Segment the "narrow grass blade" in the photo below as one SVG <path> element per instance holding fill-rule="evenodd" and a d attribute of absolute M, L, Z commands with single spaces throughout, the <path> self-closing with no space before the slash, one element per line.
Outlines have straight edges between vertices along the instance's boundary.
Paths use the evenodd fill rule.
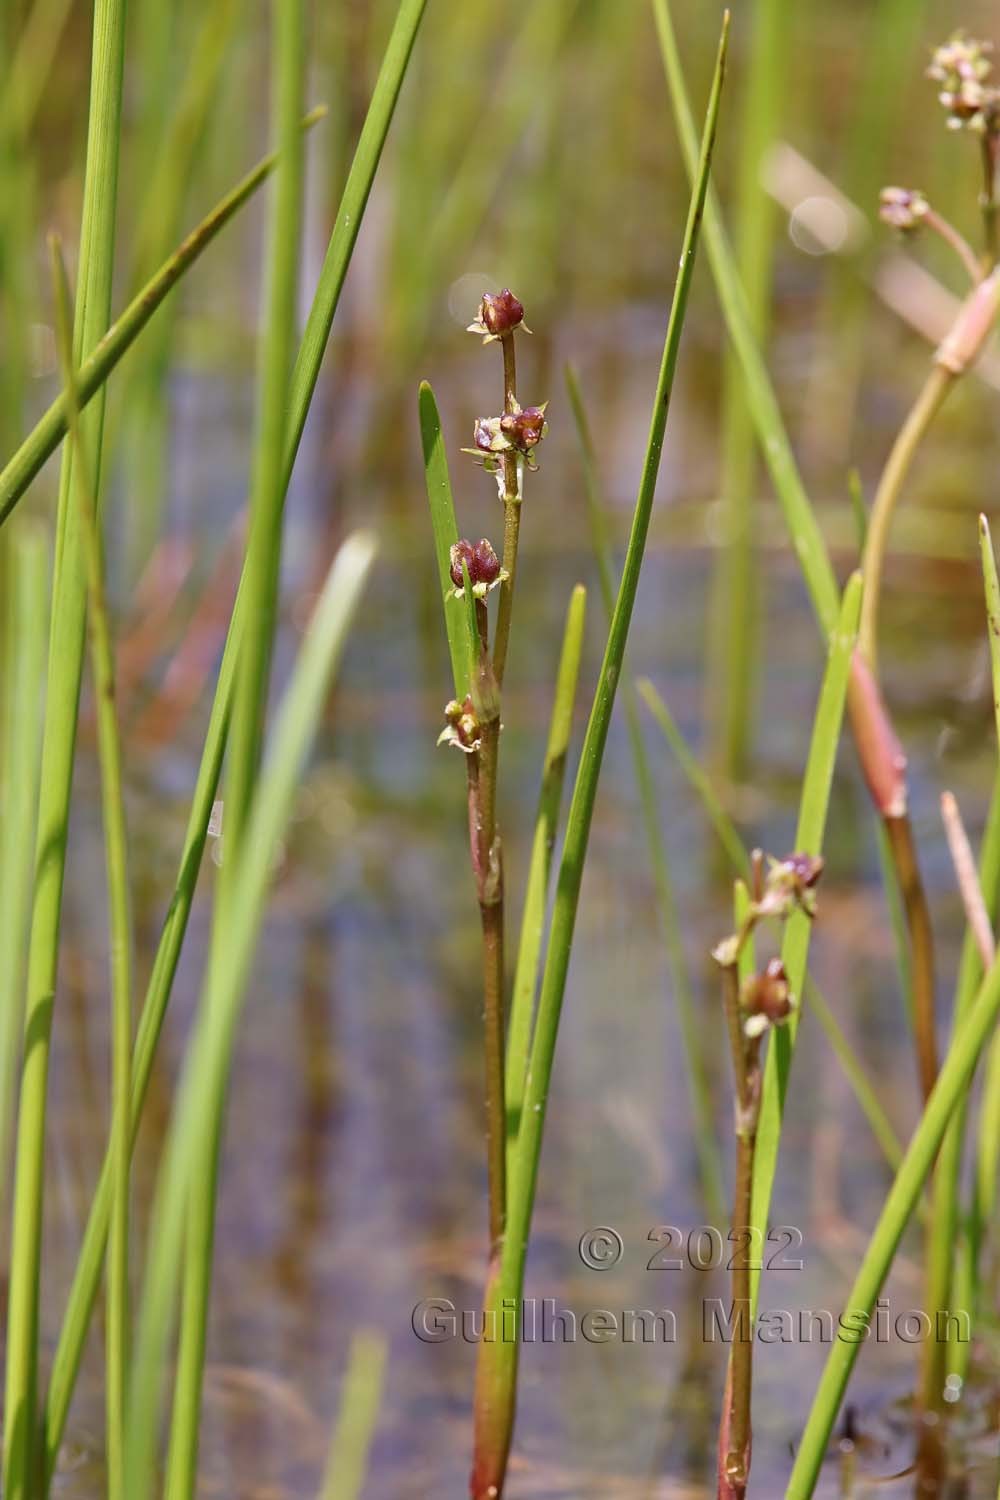
<path fill-rule="evenodd" d="M 718 766 L 729 784 L 741 780 L 746 773 L 752 738 L 757 682 L 760 603 L 753 538 L 753 504 L 758 466 L 753 418 L 748 408 L 742 364 L 731 348 L 724 361 L 720 485 L 724 540 L 714 565 L 709 594 L 706 680 L 711 764 Z M 765 348 L 770 316 L 777 210 L 762 182 L 764 159 L 775 142 L 788 97 L 783 85 L 794 35 L 794 6 L 787 0 L 757 0 L 747 15 L 749 36 L 741 117 L 735 132 L 739 150 L 735 173 L 734 239 L 750 327 L 759 346 Z"/>
<path fill-rule="evenodd" d="M 0 1207 L 6 1207 L 10 1138 L 23 1027 L 25 950 L 33 880 L 33 847 L 38 790 L 48 595 L 48 549 L 43 531 L 34 523 L 16 524 L 0 552 L 5 616 L 3 627 L 2 783 L 4 816 L 0 822 L 0 889 L 4 891 L 2 937 L 0 944 Z"/>
<path fill-rule="evenodd" d="M 354 243 L 423 12 L 425 0 L 403 0 L 392 32 L 358 144 L 355 166 L 363 160 L 364 171 L 352 169 L 297 356 L 290 393 L 283 485 L 289 482 L 338 302 L 349 253 L 344 246 Z M 134 1065 L 133 1140 L 148 1087 L 153 1061 L 189 918 L 228 735 L 239 646 L 246 606 L 242 578 L 220 668 L 172 901 L 161 936 L 138 1027 Z M 108 1223 L 110 1181 L 106 1162 L 94 1198 L 54 1360 L 44 1418 L 46 1482 L 51 1483 L 98 1288 Z M 244 198 L 275 165 L 275 157 L 269 157 L 249 189 L 244 182 Z"/>
<path fill-rule="evenodd" d="M 18 1126 L 6 1358 L 3 1491 L 8 1500 L 27 1500 L 34 1486 L 37 1456 L 38 1329 L 47 1094 L 53 999 L 56 989 L 64 869 L 85 627 L 86 586 L 79 511 L 73 486 L 73 457 L 66 451 L 60 476 L 45 719 L 43 735 L 34 899 L 29 949 L 24 1056 Z M 89 121 L 79 260 L 79 288 L 73 354 L 75 364 L 89 354 L 109 324 L 113 272 L 125 27 L 125 0 L 95 0 Z M 90 486 L 96 501 L 99 494 L 104 401 L 101 395 L 80 425 L 93 466 Z"/>
<path fill-rule="evenodd" d="M 242 876 L 245 826 L 256 786 L 277 621 L 285 485 L 283 481 L 288 390 L 294 352 L 302 212 L 303 165 L 300 129 L 305 55 L 304 13 L 301 0 L 283 0 L 271 9 L 272 123 L 278 158 L 269 212 L 264 307 L 264 333 L 259 353 L 255 434 L 248 507 L 249 533 L 245 564 L 246 623 L 239 652 L 225 800 L 225 854 L 218 886 L 208 964 L 210 974 L 227 962 L 232 899 Z M 213 1265 L 216 1201 L 226 1088 L 223 1080 L 212 1099 L 204 1133 L 192 1144 L 195 1154 L 188 1201 L 182 1311 L 165 1490 L 166 1500 L 190 1500 L 196 1488 L 202 1388 Z"/>
<path fill-rule="evenodd" d="M 112 1193 L 106 1324 L 106 1438 L 109 1500 L 124 1500 L 125 1385 L 129 1346 L 129 1187 L 131 1154 L 130 1125 L 132 1022 L 132 936 L 127 854 L 128 838 L 124 799 L 121 744 L 117 719 L 114 656 L 105 589 L 102 550 L 97 528 L 97 505 L 89 487 L 92 470 L 81 427 L 72 350 L 72 308 L 69 285 L 58 241 L 50 240 L 56 311 L 57 347 L 67 406 L 74 487 L 77 493 L 85 559 L 101 781 L 102 811 L 106 860 L 111 968 L 112 1103 L 111 1114 Z"/>
<path fill-rule="evenodd" d="M 461 701 L 469 691 L 474 663 L 478 654 L 478 642 L 474 623 L 470 634 L 467 614 L 460 600 L 454 597 L 450 568 L 450 549 L 459 538 L 449 471 L 440 418 L 433 391 L 427 382 L 422 382 L 419 392 L 419 414 L 426 483 L 443 606 L 456 698 Z"/>
<path fill-rule="evenodd" d="M 923 1309 L 933 1320 L 939 1311 L 952 1305 L 952 1288 L 956 1254 L 960 1241 L 960 1196 L 968 1101 L 964 1096 L 957 1103 L 942 1144 L 934 1174 L 930 1225 L 925 1245 L 925 1279 Z M 1000 773 L 995 782 L 981 847 L 978 879 L 986 910 L 987 923 L 995 922 L 1000 901 Z M 957 1031 L 975 999 L 985 968 L 973 927 L 967 924 L 961 953 L 953 1012 L 953 1028 Z M 925 1409 L 934 1412 L 942 1408 L 947 1359 L 954 1353 L 954 1340 L 946 1335 L 927 1340 L 922 1350 L 922 1399 Z M 976 1250 L 977 1227 L 975 1221 L 971 1232 Z M 977 1267 L 978 1257 L 974 1255 L 973 1270 Z"/>
<path fill-rule="evenodd" d="M 985 515 L 981 514 L 979 518 L 980 549 L 986 599 L 987 620 L 993 690 L 994 709 L 998 744 L 1000 749 L 1000 584 L 989 524 Z"/>
<path fill-rule="evenodd" d="M 980 1108 L 980 1123 L 975 1170 L 970 1235 L 970 1276 L 976 1306 L 981 1301 L 980 1254 L 982 1236 L 996 1230 L 996 1212 L 1000 1179 L 1000 1038 L 1000 1034 L 991 1043 Z M 988 522 L 982 514 L 979 519 L 980 544 L 986 601 L 987 631 L 990 646 L 992 687 L 997 726 L 998 751 L 1000 747 L 1000 582 Z M 997 918 L 997 891 L 991 877 L 1000 882 L 1000 871 L 987 871 L 987 850 L 992 842 L 994 823 L 1000 821 L 1000 764 L 998 760 L 997 778 L 994 785 L 993 800 L 980 862 L 980 882 L 988 902 L 993 899 L 989 909 L 995 926 Z"/>
<path fill-rule="evenodd" d="M 190 233 L 160 270 L 151 278 L 80 364 L 78 374 L 78 387 L 81 410 L 102 390 L 109 376 L 167 296 L 213 240 L 266 179 L 277 163 L 274 155 L 264 158 Z M 53 402 L 0 473 L 0 524 L 4 523 L 40 469 L 67 435 L 65 399 L 62 395 Z M 305 118 L 302 128 L 308 128 L 326 112 L 320 108 Z"/>
<path fill-rule="evenodd" d="M 227 940 L 222 960 L 210 968 L 183 1076 L 158 1184 L 132 1377 L 126 1472 L 130 1500 L 145 1500 L 152 1490 L 160 1389 L 176 1291 L 194 1164 L 199 1161 L 226 1079 L 230 1051 L 262 920 L 274 855 L 290 815 L 298 782 L 372 564 L 375 548 L 371 535 L 359 532 L 345 542 L 330 570 L 278 715 L 268 754 L 251 807 L 231 900 L 226 903 Z"/>
<path fill-rule="evenodd" d="M 385 50 L 365 121 L 359 138 L 320 275 L 317 291 L 305 326 L 293 376 L 290 403 L 289 444 L 292 464 L 297 451 L 343 284 L 363 218 L 374 178 L 427 0 L 401 0 Z"/>
<path fill-rule="evenodd" d="M 805 1427 L 786 1492 L 786 1500 L 809 1500 L 815 1488 L 850 1375 L 878 1296 L 908 1222 L 916 1206 L 954 1110 L 966 1096 L 979 1055 L 1000 1018 L 1000 963 L 996 963 L 983 981 L 957 1029 L 938 1078 L 879 1217 L 855 1281 L 846 1300 L 840 1326 L 846 1317 L 859 1333 L 858 1340 L 834 1340 Z"/>
<path fill-rule="evenodd" d="M 632 681 L 626 681 L 622 688 L 625 717 L 656 894 L 657 906 L 677 1009 L 692 1104 L 696 1150 L 708 1222 L 722 1223 L 727 1213 L 721 1155 L 717 1135 L 710 1082 L 706 1070 L 692 984 L 662 826 L 663 822 Z M 615 588 L 612 570 L 612 551 L 606 518 L 606 507 L 598 473 L 597 456 L 577 375 L 572 366 L 567 366 L 565 377 L 580 450 L 586 498 L 603 602 L 609 623 L 614 609 Z"/>
<path fill-rule="evenodd" d="M 332 1441 L 320 1500 L 360 1500 L 366 1476 L 370 1449 L 381 1405 L 387 1349 L 385 1339 L 374 1333 L 358 1333 L 351 1342 L 336 1426 Z"/>
<path fill-rule="evenodd" d="M 586 590 L 579 584 L 573 589 L 566 619 L 551 716 L 523 910 L 508 1027 L 505 1077 L 507 1121 L 508 1172 L 519 1126 L 531 1041 L 532 1022 L 542 948 L 550 878 L 583 644 L 586 609 Z"/>
<path fill-rule="evenodd" d="M 667 741 L 687 779 L 697 794 L 726 855 L 736 872 L 749 879 L 749 857 L 732 821 L 716 793 L 710 779 L 692 753 L 660 694 L 647 678 L 637 684 L 639 692 Z"/>
<path fill-rule="evenodd" d="M 586 733 L 570 807 L 536 1019 L 521 1122 L 508 1192 L 508 1214 L 499 1270 L 488 1288 L 487 1298 L 494 1311 L 508 1295 L 520 1299 L 553 1061 L 597 786 L 643 560 L 707 185 L 724 72 L 729 16 L 725 17 L 703 136 L 700 163 L 691 201 L 656 391 L 648 441 L 625 562 Z M 480 1344 L 477 1377 L 477 1422 L 472 1494 L 484 1496 L 502 1485 L 513 1425 L 518 1345 L 502 1341 Z"/>
<path fill-rule="evenodd" d="M 710 191 L 705 206 L 705 232 L 707 253 L 732 345 L 743 369 L 746 400 L 822 632 L 828 636 L 836 627 L 839 603 L 835 577 L 821 533 L 798 470 L 769 375 L 754 333 L 745 295 L 714 192 Z M 668 0 L 651 0 L 680 142 L 689 175 L 693 177 L 698 157 L 697 137 L 686 89 L 684 68 L 677 46 Z"/>
<path fill-rule="evenodd" d="M 809 1009 L 816 1017 L 832 1050 L 837 1058 L 889 1167 L 895 1172 L 903 1159 L 903 1147 L 880 1101 L 877 1091 L 844 1033 L 832 1009 L 810 975 L 805 983 Z"/>
<path fill-rule="evenodd" d="M 860 573 L 853 574 L 845 588 L 837 626 L 832 634 L 827 664 L 820 693 L 803 782 L 795 846 L 795 850 L 816 855 L 822 852 L 834 767 L 843 723 L 851 660 L 857 636 L 862 591 Z M 764 1239 L 780 1141 L 786 1091 L 799 1020 L 794 1012 L 785 1025 L 772 1031 L 764 1072 L 753 1177 L 752 1222 Z M 805 979 L 811 930 L 810 918 L 798 911 L 788 919 L 781 955 L 792 992 L 801 996 Z M 755 1270 L 750 1281 L 755 1306 L 760 1273 Z"/>

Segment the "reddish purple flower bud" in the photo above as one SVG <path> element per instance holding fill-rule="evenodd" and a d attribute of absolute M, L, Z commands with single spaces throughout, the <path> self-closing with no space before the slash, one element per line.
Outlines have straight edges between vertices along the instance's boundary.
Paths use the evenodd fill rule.
<path fill-rule="evenodd" d="M 524 408 L 518 412 L 504 414 L 501 419 L 501 430 L 512 446 L 524 453 L 535 447 L 545 435 L 545 406 Z"/>
<path fill-rule="evenodd" d="M 748 1016 L 744 1029 L 749 1036 L 760 1036 L 769 1025 L 779 1024 L 787 1019 L 795 1007 L 795 1003 L 784 966 L 780 958 L 773 958 L 763 972 L 752 976 L 745 982 L 741 994 L 741 1003 Z"/>
<path fill-rule="evenodd" d="M 450 552 L 450 576 L 458 592 L 464 588 L 463 562 L 468 572 L 474 595 L 482 599 L 499 582 L 507 576 L 493 547 L 487 539 L 483 538 L 474 544 L 464 539 L 452 545 Z"/>
<path fill-rule="evenodd" d="M 525 310 L 508 286 L 498 293 L 484 293 L 478 314 L 478 323 L 483 324 L 484 331 L 497 340 L 525 321 Z"/>
<path fill-rule="evenodd" d="M 475 565 L 475 549 L 470 541 L 462 539 L 452 545 L 450 551 L 450 577 L 457 588 L 461 588 L 464 582 L 463 567 L 463 561 L 473 584 L 476 580 L 474 569 Z"/>
<path fill-rule="evenodd" d="M 481 583 L 489 587 L 498 580 L 501 572 L 501 563 L 492 545 L 486 538 L 478 540 L 473 549 L 474 567 L 469 569 L 473 583 Z"/>
<path fill-rule="evenodd" d="M 477 541 L 455 541 L 451 546 L 450 572 L 452 581 L 460 593 L 465 586 L 465 577 L 462 572 L 462 565 L 465 561 L 475 598 L 484 598 L 497 583 L 501 583 L 507 575 L 486 536 Z"/>

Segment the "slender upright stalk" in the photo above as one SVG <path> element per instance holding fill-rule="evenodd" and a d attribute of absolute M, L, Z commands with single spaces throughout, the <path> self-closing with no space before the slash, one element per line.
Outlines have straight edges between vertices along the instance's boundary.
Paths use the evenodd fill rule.
<path fill-rule="evenodd" d="M 724 361 L 720 493 L 724 519 L 724 542 L 713 571 L 708 618 L 707 694 L 713 761 L 727 783 L 739 781 L 746 773 L 753 735 L 760 608 L 754 562 L 753 489 L 759 472 L 757 444 L 740 361 L 730 346 Z M 734 216 L 734 236 L 751 327 L 759 344 L 764 347 L 769 322 L 777 208 L 762 184 L 762 163 L 776 136 L 786 96 L 782 86 L 793 30 L 793 7 L 788 0 L 755 0 L 748 22 L 746 82 L 737 137 L 739 148 Z"/>
<path fill-rule="evenodd" d="M 863 595 L 859 647 L 874 672 L 877 668 L 877 632 L 882 580 L 891 524 L 905 483 L 920 445 L 955 381 L 954 373 L 941 364 L 934 364 L 916 401 L 894 443 L 878 485 L 872 507 L 863 559 Z"/>
<path fill-rule="evenodd" d="M 23 1027 L 25 951 L 32 890 L 34 829 L 38 797 L 38 764 L 48 609 L 49 553 L 43 529 L 30 523 L 15 525 L 0 546 L 0 574 L 3 578 L 2 685 L 2 794 L 4 813 L 0 827 L 0 889 L 4 890 L 3 940 L 0 944 L 0 1211 L 6 1212 L 9 1189 L 8 1172 L 18 1062 L 20 1058 Z"/>
<path fill-rule="evenodd" d="M 56 300 L 59 355 L 67 403 L 75 487 L 77 491 L 86 560 L 93 673 L 102 786 L 102 807 L 107 868 L 112 1006 L 112 1112 L 111 1135 L 112 1183 L 108 1267 L 106 1362 L 106 1421 L 109 1500 L 124 1500 L 125 1395 L 129 1352 L 129 1189 L 131 1148 L 132 947 L 121 745 L 117 720 L 114 656 L 105 588 L 103 557 L 90 481 L 92 467 L 81 428 L 72 351 L 72 312 L 69 288 L 58 242 L 52 238 L 50 246 Z"/>
<path fill-rule="evenodd" d="M 269 225 L 265 331 L 260 353 L 257 424 L 249 506 L 250 526 L 246 563 L 247 621 L 237 666 L 230 766 L 225 799 L 224 859 L 217 899 L 209 961 L 210 974 L 229 962 L 230 906 L 243 857 L 243 834 L 257 778 L 277 611 L 288 394 L 294 350 L 302 187 L 301 113 L 304 42 L 302 0 L 275 0 L 272 12 L 273 45 L 272 108 L 278 154 Z M 166 1486 L 167 1500 L 187 1500 L 195 1491 L 208 1310 L 212 1278 L 216 1197 L 225 1094 L 223 1089 L 215 1099 L 210 1128 L 194 1175 L 188 1223 L 181 1329 Z"/>
<path fill-rule="evenodd" d="M 72 774 L 85 632 L 86 582 L 79 512 L 73 489 L 73 455 L 66 451 L 60 476 L 56 552 L 37 844 L 36 880 L 29 950 L 25 1044 L 18 1129 L 6 1361 L 3 1490 L 6 1500 L 30 1500 L 37 1481 L 37 1392 L 38 1326 L 48 1074 Z M 109 323 L 115 231 L 125 24 L 125 0 L 96 0 L 94 8 L 92 78 L 73 357 L 76 365 L 92 350 Z M 94 466 L 92 485 L 95 499 L 99 496 L 104 399 L 100 394 L 82 426 Z"/>

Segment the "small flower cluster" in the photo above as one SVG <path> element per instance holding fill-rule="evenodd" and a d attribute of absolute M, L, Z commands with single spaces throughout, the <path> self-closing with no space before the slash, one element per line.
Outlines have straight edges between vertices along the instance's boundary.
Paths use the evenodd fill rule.
<path fill-rule="evenodd" d="M 482 599 L 508 576 L 490 542 L 483 538 L 474 544 L 464 538 L 453 545 L 450 550 L 450 576 L 455 586 L 454 595 L 460 599 L 464 594 L 464 582 L 463 563 L 470 580 L 473 596 L 478 599 Z"/>
<path fill-rule="evenodd" d="M 446 726 L 439 737 L 437 743 L 450 745 L 470 755 L 479 750 L 482 742 L 482 729 L 470 694 L 462 701 L 453 698 L 445 707 Z"/>
<path fill-rule="evenodd" d="M 811 919 L 816 911 L 815 890 L 824 869 L 823 857 L 797 852 L 779 860 L 769 859 L 769 867 L 759 898 L 752 903 L 742 928 L 721 941 L 712 952 L 716 962 L 724 969 L 734 969 L 744 945 L 760 920 L 768 917 L 784 921 L 795 911 L 801 911 Z M 741 986 L 740 1005 L 744 1015 L 743 1030 L 748 1040 L 755 1042 L 772 1026 L 786 1021 L 798 1004 L 781 961 L 773 958 L 763 971 L 752 976 Z"/>
<path fill-rule="evenodd" d="M 740 997 L 741 1007 L 746 1016 L 743 1027 L 745 1035 L 751 1039 L 758 1038 L 764 1034 L 770 1026 L 780 1024 L 789 1018 L 797 1003 L 792 993 L 784 966 L 780 958 L 773 958 L 762 972 L 751 976 L 742 985 Z"/>
<path fill-rule="evenodd" d="M 971 38 L 959 30 L 942 46 L 936 49 L 926 75 L 940 84 L 939 100 L 948 113 L 948 126 L 952 129 L 967 129 L 982 136 L 1000 130 L 1000 90 L 990 82 L 993 66 L 989 54 L 992 50 L 992 43 Z"/>
<path fill-rule="evenodd" d="M 902 233 L 912 232 L 920 228 L 929 211 L 928 201 L 921 191 L 889 186 L 881 190 L 879 214 L 882 221 Z"/>
<path fill-rule="evenodd" d="M 464 450 L 478 459 L 489 472 L 496 472 L 500 466 L 500 459 L 505 452 L 514 451 L 525 460 L 529 469 L 537 469 L 537 462 L 534 450 L 548 432 L 545 417 L 546 405 L 523 408 L 514 402 L 514 409 L 498 417 L 476 418 L 474 430 L 474 448 Z"/>
<path fill-rule="evenodd" d="M 507 409 L 499 416 L 477 418 L 474 427 L 474 447 L 462 450 L 473 456 L 489 473 L 499 473 L 504 454 L 514 453 L 531 469 L 538 467 L 534 451 L 546 434 L 545 405 L 522 407 L 512 398 Z M 514 331 L 531 332 L 523 322 L 524 307 L 508 287 L 496 294 L 484 293 L 475 319 L 468 327 L 468 331 L 482 336 L 484 343 L 513 338 Z"/>

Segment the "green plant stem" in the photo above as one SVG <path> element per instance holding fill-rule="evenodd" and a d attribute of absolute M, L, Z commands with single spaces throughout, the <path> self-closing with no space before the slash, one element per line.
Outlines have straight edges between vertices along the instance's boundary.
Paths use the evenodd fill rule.
<path fill-rule="evenodd" d="M 514 450 L 507 450 L 501 459 L 505 490 L 502 499 L 504 517 L 503 567 L 508 576 L 501 584 L 493 658 L 493 667 L 498 686 L 502 687 L 507 657 L 517 565 L 521 505 L 518 456 Z M 501 339 L 503 359 L 504 414 L 513 413 L 517 408 L 515 335 L 509 331 Z"/>
<path fill-rule="evenodd" d="M 0 822 L 0 887 L 4 892 L 3 940 L 0 944 L 0 1209 L 5 1209 L 9 1185 L 7 1178 L 17 1070 L 23 1031 L 25 945 L 32 884 L 32 852 L 38 792 L 38 762 L 47 623 L 48 551 L 42 528 L 30 523 L 13 527 L 0 550 L 0 575 L 3 579 L 2 683 L 2 763 L 4 816 Z"/>
<path fill-rule="evenodd" d="M 724 21 L 678 273 L 653 408 L 648 442 L 625 561 L 570 807 L 540 994 L 513 1173 L 509 1186 L 507 1222 L 499 1265 L 491 1269 L 485 1307 L 496 1315 L 510 1296 L 515 1308 L 520 1302 L 552 1068 L 598 781 L 642 565 L 706 191 L 725 64 L 729 16 Z M 514 1418 L 518 1353 L 516 1341 L 481 1342 L 477 1351 L 475 1448 L 470 1486 L 471 1500 L 489 1500 L 502 1494 Z"/>
<path fill-rule="evenodd" d="M 105 588 L 102 552 L 89 476 L 93 471 L 81 429 L 72 352 L 72 309 L 68 281 L 57 240 L 49 240 L 57 310 L 57 340 L 63 383 L 67 396 L 74 483 L 77 493 L 86 564 L 94 691 L 102 788 L 102 807 L 107 870 L 112 1009 L 112 1115 L 111 1128 L 112 1194 L 109 1237 L 106 1353 L 106 1427 L 109 1500 L 124 1500 L 124 1448 L 126 1376 L 129 1354 L 129 1223 L 131 1058 L 132 1042 L 132 947 L 127 855 L 128 840 L 124 800 L 121 745 L 117 719 L 114 655 Z"/>
<path fill-rule="evenodd" d="M 840 600 L 836 579 L 821 532 L 804 486 L 781 415 L 774 389 L 754 333 L 746 296 L 714 191 L 710 189 L 705 206 L 705 237 L 707 256 L 732 345 L 744 371 L 746 399 L 775 491 L 823 635 L 828 640 L 837 623 Z M 690 182 L 695 180 L 698 160 L 697 133 L 687 93 L 684 64 L 678 47 L 668 0 L 651 0 L 678 137 Z"/>
<path fill-rule="evenodd" d="M 265 329 L 259 357 L 257 425 L 249 502 L 249 535 L 245 565 L 247 618 L 237 666 L 230 761 L 225 795 L 224 856 L 210 946 L 209 971 L 224 963 L 230 930 L 230 908 L 243 860 L 243 835 L 257 778 L 277 613 L 283 507 L 287 400 L 294 350 L 302 189 L 301 117 L 304 52 L 303 8 L 299 0 L 277 0 L 272 9 L 272 116 L 278 156 L 269 221 Z M 225 1088 L 218 1091 L 192 1183 L 187 1229 L 182 1316 L 165 1494 L 168 1500 L 189 1500 L 196 1488 L 202 1386 L 213 1263 L 215 1216 L 225 1099 Z"/>
<path fill-rule="evenodd" d="M 828 660 L 817 707 L 803 782 L 795 842 L 796 850 L 814 854 L 822 853 L 837 748 L 840 740 L 861 604 L 861 578 L 855 572 L 845 587 L 838 624 L 831 633 Z M 777 1166 L 786 1096 L 799 1025 L 798 1013 L 793 1011 L 787 1022 L 770 1035 L 764 1069 L 754 1167 L 752 1225 L 766 1238 L 771 1194 Z M 812 925 L 805 913 L 795 911 L 787 920 L 780 953 L 792 994 L 801 995 L 805 981 Z M 756 1269 L 751 1274 L 752 1299 L 756 1305 L 760 1277 Z"/>
<path fill-rule="evenodd" d="M 724 1222 L 726 1197 L 710 1080 L 702 1051 L 700 1027 L 662 825 L 662 817 L 640 716 L 635 685 L 629 680 L 623 686 L 623 703 L 644 828 L 646 833 L 659 917 L 675 997 L 693 1109 L 695 1145 L 706 1212 L 710 1223 Z M 605 501 L 599 478 L 597 456 L 576 370 L 568 364 L 565 377 L 580 448 L 591 529 L 603 603 L 610 624 L 615 598 L 611 547 Z"/>
<path fill-rule="evenodd" d="M 951 222 L 929 206 L 923 216 L 923 225 L 937 234 L 958 258 L 974 286 L 982 279 L 983 270 L 973 250 L 964 237 Z"/>
<path fill-rule="evenodd" d="M 179 245 L 171 257 L 139 292 L 79 365 L 77 382 L 81 411 L 101 391 L 113 370 L 168 295 L 211 242 L 267 178 L 276 165 L 276 155 L 267 156 L 231 190 Z M 52 403 L 0 473 L 0 526 L 6 520 L 31 483 L 68 433 L 65 395 L 61 395 Z M 321 107 L 304 118 L 301 128 L 308 129 L 326 113 Z"/>
<path fill-rule="evenodd" d="M 79 513 L 74 498 L 71 451 L 66 451 L 60 477 L 45 725 L 41 761 L 41 792 L 37 836 L 36 877 L 29 949 L 24 1058 L 18 1126 L 6 1358 L 3 1489 L 6 1500 L 29 1500 L 37 1485 L 37 1369 L 47 1087 L 70 797 L 85 630 L 86 585 Z M 113 271 L 125 22 L 124 0 L 95 0 L 91 89 L 79 265 L 79 294 L 74 332 L 73 363 L 80 363 L 108 327 Z M 92 490 L 99 497 L 104 397 L 100 398 L 81 427 L 94 465 Z"/>
<path fill-rule="evenodd" d="M 546 747 L 515 970 L 507 1038 L 505 1081 L 508 1175 L 521 1117 L 525 1081 L 530 1053 L 533 1012 L 543 940 L 547 899 L 582 650 L 586 607 L 586 591 L 580 583 L 573 588 L 566 619 Z"/>
<path fill-rule="evenodd" d="M 331 1443 L 320 1500 L 360 1500 L 367 1470 L 369 1453 L 382 1399 L 386 1358 L 386 1340 L 379 1334 L 359 1331 L 351 1341 L 347 1370 L 344 1378 L 336 1424 Z"/>
<path fill-rule="evenodd" d="M 866 1073 L 843 1031 L 835 1013 L 810 975 L 807 982 L 808 1008 L 816 1017 L 851 1086 L 852 1090 L 890 1169 L 895 1173 L 902 1161 L 903 1147 L 884 1109 L 875 1086 Z"/>
<path fill-rule="evenodd" d="M 847 1317 L 859 1332 L 858 1339 L 834 1340 L 809 1414 L 786 1491 L 786 1500 L 809 1500 L 814 1491 L 850 1375 L 881 1287 L 934 1162 L 953 1112 L 967 1094 L 977 1061 L 1000 1016 L 1000 963 L 995 963 L 980 985 L 965 1017 L 959 1024 L 936 1083 L 881 1212 L 841 1318 Z"/>
<path fill-rule="evenodd" d="M 959 1200 L 968 1100 L 962 1097 L 957 1104 L 943 1142 L 934 1173 L 930 1225 L 925 1244 L 925 1280 L 923 1309 L 932 1319 L 951 1306 L 956 1247 L 959 1243 Z M 982 843 L 979 867 L 979 883 L 990 919 L 995 922 L 1000 888 L 1000 776 L 992 798 Z M 954 1353 L 947 1340 L 937 1337 L 926 1340 L 922 1350 L 920 1410 L 941 1415 L 945 1409 L 944 1392 L 947 1359 Z M 968 1012 L 982 979 L 984 966 L 974 932 L 968 924 L 963 943 L 954 1004 L 954 1030 L 957 1031 Z"/>
<path fill-rule="evenodd" d="M 743 371 L 736 353 L 729 347 L 724 362 L 721 480 L 720 498 L 724 509 L 724 544 L 715 566 L 709 593 L 707 691 L 713 760 L 727 782 L 739 781 L 746 773 L 752 738 L 757 667 L 756 652 L 760 611 L 754 564 L 753 527 L 753 493 L 758 471 L 754 425 L 747 407 Z M 749 23 L 746 81 L 740 120 L 734 234 L 750 323 L 759 346 L 765 346 L 769 320 L 777 208 L 762 184 L 763 161 L 777 134 L 786 97 L 781 86 L 793 32 L 793 7 L 788 0 L 756 0 Z"/>
<path fill-rule="evenodd" d="M 877 676 L 877 630 L 882 581 L 890 528 L 897 504 L 919 446 L 955 382 L 956 376 L 941 364 L 933 364 L 917 399 L 896 439 L 878 485 L 870 515 L 862 568 L 864 588 L 859 648 Z"/>

